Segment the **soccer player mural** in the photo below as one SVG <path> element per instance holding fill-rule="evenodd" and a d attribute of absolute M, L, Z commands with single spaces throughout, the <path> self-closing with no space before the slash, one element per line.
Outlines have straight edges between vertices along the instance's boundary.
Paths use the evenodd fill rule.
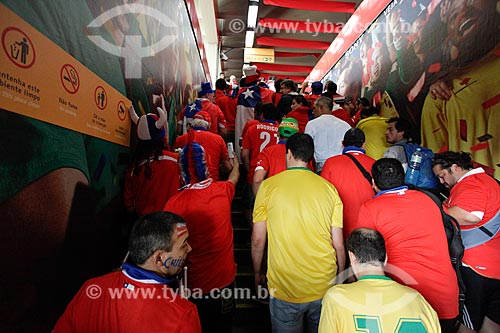
<path fill-rule="evenodd" d="M 0 320 L 7 331 L 49 331 L 59 313 L 57 307 L 66 304 L 75 287 L 88 277 L 109 271 L 118 264 L 125 248 L 125 218 L 122 199 L 124 173 L 130 159 L 128 140 L 121 145 L 60 125 L 19 114 L 18 109 L 7 106 L 6 99 L 0 99 L 0 134 L 2 158 L 0 165 L 0 241 L 3 250 L 0 259 L 9 268 L 0 275 L 0 281 L 9 287 L 1 290 Z M 2 18 L 2 32 L 11 32 L 19 43 L 26 37 L 25 54 L 18 62 L 42 61 L 42 47 L 55 47 L 61 56 L 52 55 L 50 62 L 58 64 L 73 63 L 80 69 L 81 86 L 78 92 L 78 78 L 74 72 L 60 77 L 71 83 L 70 105 L 75 105 L 86 81 L 81 74 L 85 72 L 131 101 L 138 115 L 153 112 L 160 106 L 167 112 L 171 128 L 169 142 L 174 140 L 176 116 L 185 100 L 192 101 L 193 84 L 205 81 L 206 77 L 191 25 L 186 2 L 181 0 L 110 1 L 100 0 L 78 1 L 70 5 L 64 0 L 30 1 L 0 0 L 0 11 Z M 66 106 L 66 113 L 78 117 L 86 112 L 95 112 L 97 120 L 106 132 L 105 124 L 97 114 L 116 115 L 117 110 L 103 89 L 96 89 L 100 110 L 80 106 L 77 110 Z M 58 80 L 45 82 L 38 108 L 46 115 L 60 114 L 60 108 L 50 106 L 49 99 L 66 93 Z M 10 81 L 16 68 L 1 49 L 0 70 L 2 78 Z M 8 85 L 19 85 L 22 81 L 37 80 L 36 73 L 29 69 L 30 74 Z M 124 111 L 121 120 L 124 128 L 130 128 L 130 119 Z M 46 71 L 43 77 L 54 74 Z M 48 42 L 37 42 L 45 38 Z M 133 135 L 132 150 L 135 143 Z"/>
<path fill-rule="evenodd" d="M 449 150 L 470 152 L 476 166 L 481 166 L 490 174 L 500 180 L 500 98 L 499 55 L 500 9 L 498 0 L 446 1 L 434 0 L 403 1 L 391 2 L 359 37 L 325 76 L 323 80 L 333 80 L 339 87 L 361 85 L 360 95 L 369 99 L 371 104 L 379 106 L 381 115 L 389 118 L 397 116 L 408 120 L 411 125 L 411 135 L 414 140 L 436 152 Z M 362 67 L 354 72 L 352 66 Z"/>

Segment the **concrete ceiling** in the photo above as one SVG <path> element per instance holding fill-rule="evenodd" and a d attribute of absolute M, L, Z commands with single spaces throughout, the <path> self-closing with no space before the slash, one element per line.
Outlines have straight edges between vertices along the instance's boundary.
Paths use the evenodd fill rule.
<path fill-rule="evenodd" d="M 221 69 L 227 76 L 232 75 L 240 77 L 242 72 L 245 41 L 245 31 L 248 7 L 248 0 L 215 0 L 219 38 L 221 39 L 221 50 L 229 59 L 221 62 Z M 259 11 L 258 18 L 272 18 L 290 20 L 298 20 L 314 22 L 323 22 L 340 23 L 345 24 L 352 14 L 346 13 L 336 13 L 291 9 L 280 7 L 264 5 L 262 0 L 259 5 Z M 332 42 L 337 35 L 336 33 L 292 32 L 283 31 L 271 33 L 268 28 L 257 27 L 255 38 L 254 47 L 259 47 L 270 48 L 270 46 L 264 46 L 256 44 L 256 39 L 261 36 L 294 39 L 310 40 L 315 41 Z M 320 58 L 311 56 L 304 56 L 302 57 L 285 58 L 279 57 L 275 58 L 275 64 L 280 64 L 314 66 Z M 305 49 L 274 47 L 275 51 L 318 53 L 323 54 L 325 51 Z M 305 76 L 309 73 L 291 73 L 288 75 L 301 75 Z M 350 1 L 356 3 L 356 9 L 362 0 Z M 286 74 L 279 74 L 278 77 L 286 77 Z M 243 27 L 238 23 L 243 21 Z"/>

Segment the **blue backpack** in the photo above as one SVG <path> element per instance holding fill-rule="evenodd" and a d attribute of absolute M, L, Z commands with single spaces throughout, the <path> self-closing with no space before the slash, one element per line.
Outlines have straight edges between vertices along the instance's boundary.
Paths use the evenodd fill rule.
<path fill-rule="evenodd" d="M 404 147 L 406 153 L 407 161 L 409 162 L 413 153 L 416 149 L 420 147 L 423 155 L 423 158 L 421 162 L 420 173 L 416 187 L 420 188 L 429 189 L 437 189 L 439 186 L 439 181 L 433 172 L 432 167 L 432 159 L 434 156 L 432 150 L 419 146 L 418 144 L 412 143 L 399 142 L 395 145 L 400 145 Z"/>

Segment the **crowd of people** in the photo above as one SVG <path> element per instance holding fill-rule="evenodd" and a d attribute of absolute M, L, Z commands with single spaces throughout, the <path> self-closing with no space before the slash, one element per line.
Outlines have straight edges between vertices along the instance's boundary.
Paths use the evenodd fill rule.
<path fill-rule="evenodd" d="M 202 83 L 198 98 L 179 114 L 176 141 L 168 143 L 166 112 L 159 106 L 156 112 L 138 116 L 132 106 L 129 112 L 137 130 L 138 141 L 134 160 L 126 176 L 124 198 L 127 211 L 137 219 L 130 235 L 128 254 L 120 270 L 88 281 L 77 294 L 55 326 L 54 332 L 114 331 L 127 332 L 156 331 L 201 332 L 230 332 L 235 303 L 233 290 L 236 274 L 231 209 L 241 170 L 246 176 L 243 193 L 248 224 L 252 226 L 251 253 L 256 288 L 266 288 L 270 291 L 269 307 L 273 332 L 339 332 L 368 331 L 370 327 L 379 327 L 379 331 L 446 332 L 500 332 L 500 188 L 497 182 L 480 167 L 474 169 L 468 153 L 450 151 L 436 154 L 433 160 L 433 171 L 447 197 L 441 207 L 459 222 L 465 247 L 461 275 L 467 287 L 464 303 L 460 303 L 457 276 L 449 257 L 448 244 L 440 209 L 427 194 L 404 182 L 409 163 L 404 146 L 412 140 L 408 122 L 399 118 L 384 119 L 367 99 L 338 95 L 335 82 L 315 82 L 301 90 L 290 79 L 275 83 L 275 91 L 268 87 L 255 66 L 246 66 L 238 88 L 220 78 L 214 91 L 209 83 Z M 119 299 L 110 291 L 122 288 L 129 291 L 146 290 L 167 295 L 149 300 L 143 297 Z M 175 297 L 186 290 L 199 290 L 199 296 Z M 95 286 L 104 292 L 98 298 L 88 291 Z M 228 297 L 213 297 L 214 289 Z"/>

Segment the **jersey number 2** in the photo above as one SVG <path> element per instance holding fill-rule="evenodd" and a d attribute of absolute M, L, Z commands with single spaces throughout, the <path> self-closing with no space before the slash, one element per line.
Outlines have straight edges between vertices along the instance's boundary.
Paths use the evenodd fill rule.
<path fill-rule="evenodd" d="M 267 132 L 261 132 L 260 135 L 260 139 L 263 140 L 264 140 L 261 145 L 259 151 L 262 152 L 268 144 L 269 143 L 271 138 L 271 134 Z M 276 142 L 280 141 L 277 135 L 278 134 L 274 134 L 275 139 L 276 137 Z"/>

